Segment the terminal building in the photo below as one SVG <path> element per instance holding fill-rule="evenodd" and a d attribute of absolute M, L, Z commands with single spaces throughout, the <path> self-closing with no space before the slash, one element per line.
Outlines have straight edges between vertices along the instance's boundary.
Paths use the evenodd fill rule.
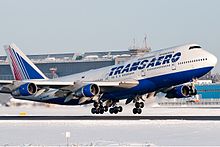
<path fill-rule="evenodd" d="M 209 98 L 214 99 L 220 99 L 220 84 L 216 83 L 211 83 L 213 84 L 196 85 L 197 92 L 198 92 L 200 100 L 201 99 L 211 99 Z"/>
<path fill-rule="evenodd" d="M 129 49 L 131 50 L 123 51 L 119 51 L 97 52 L 87 52 L 83 54 L 72 53 L 58 54 L 53 54 L 31 55 L 27 55 L 30 60 L 49 78 L 53 78 L 65 76 L 90 70 L 100 68 L 117 64 L 123 63 L 130 59 L 132 57 L 143 55 L 145 53 L 150 51 L 147 49 Z M 0 80 L 9 80 L 13 79 L 13 76 L 6 56 L 0 56 Z"/>

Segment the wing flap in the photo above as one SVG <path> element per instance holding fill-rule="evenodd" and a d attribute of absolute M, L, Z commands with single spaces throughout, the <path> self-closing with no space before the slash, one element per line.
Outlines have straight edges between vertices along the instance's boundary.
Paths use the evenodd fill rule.
<path fill-rule="evenodd" d="M 0 80 L 0 85 L 2 85 L 13 84 L 13 81 L 11 80 Z"/>

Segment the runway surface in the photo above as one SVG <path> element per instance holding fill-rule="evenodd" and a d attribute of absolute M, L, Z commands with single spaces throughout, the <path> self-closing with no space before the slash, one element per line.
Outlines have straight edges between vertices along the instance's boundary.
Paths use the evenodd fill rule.
<path fill-rule="evenodd" d="M 220 116 L 0 116 L 0 120 L 207 120 L 216 121 L 220 121 Z"/>
<path fill-rule="evenodd" d="M 153 107 L 145 107 L 143 110 L 141 115 L 134 115 L 132 112 L 133 106 L 126 106 L 121 114 L 112 114 L 106 113 L 102 115 L 94 115 L 90 113 L 91 107 L 11 107 L 0 107 L 0 146 L 66 146 L 66 132 L 70 132 L 69 144 L 75 146 L 151 146 L 194 146 L 220 146 L 220 142 L 219 138 L 220 134 L 220 108 L 191 108 L 185 107 L 175 108 Z"/>

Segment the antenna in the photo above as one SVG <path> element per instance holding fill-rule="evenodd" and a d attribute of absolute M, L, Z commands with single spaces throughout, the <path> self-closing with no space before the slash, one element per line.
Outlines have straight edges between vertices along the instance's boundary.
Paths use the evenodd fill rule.
<path fill-rule="evenodd" d="M 144 48 L 147 49 L 148 48 L 147 45 L 147 34 L 145 32 L 144 41 Z"/>
<path fill-rule="evenodd" d="M 148 46 L 147 41 L 147 34 L 145 32 L 144 41 L 144 49 L 148 50 L 149 52 L 151 49 L 152 48 Z"/>
<path fill-rule="evenodd" d="M 133 39 L 133 49 L 137 48 L 136 47 L 136 41 L 134 37 Z"/>

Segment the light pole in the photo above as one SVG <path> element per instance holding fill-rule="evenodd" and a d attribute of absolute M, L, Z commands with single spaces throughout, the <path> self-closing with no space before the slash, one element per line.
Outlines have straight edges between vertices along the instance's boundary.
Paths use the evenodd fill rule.
<path fill-rule="evenodd" d="M 69 146 L 69 139 L 71 135 L 70 132 L 66 132 L 66 141 L 67 147 Z"/>

